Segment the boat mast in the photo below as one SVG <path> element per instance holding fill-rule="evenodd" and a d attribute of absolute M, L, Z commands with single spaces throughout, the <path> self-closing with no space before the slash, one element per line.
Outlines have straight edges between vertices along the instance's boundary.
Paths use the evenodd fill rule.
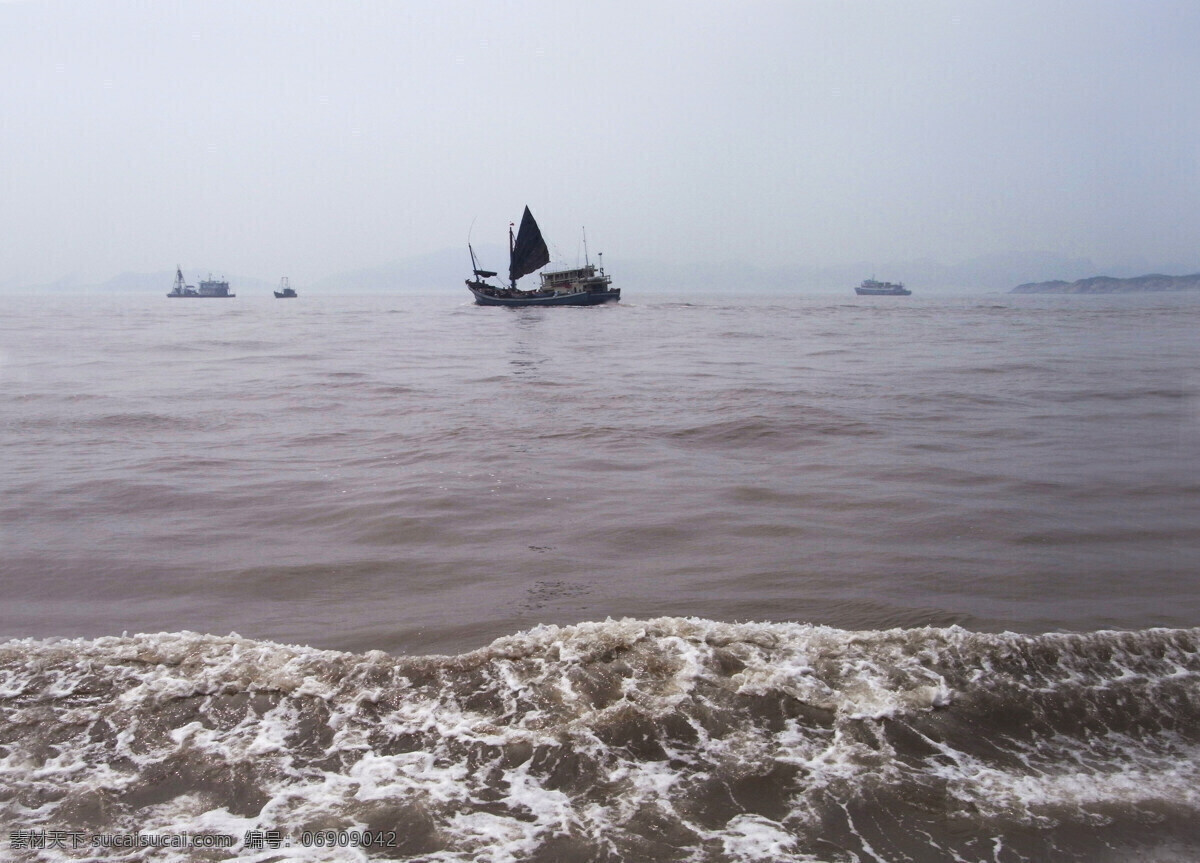
<path fill-rule="evenodd" d="M 582 228 L 583 240 L 583 244 L 585 255 L 585 265 L 590 266 L 590 260 L 588 254 L 588 249 L 586 237 L 586 228 L 584 227 Z"/>
<path fill-rule="evenodd" d="M 511 277 L 512 265 L 514 258 L 515 242 L 513 229 L 514 227 L 514 223 L 510 221 L 509 228 L 510 254 L 510 288 L 515 290 L 516 284 L 516 279 Z"/>

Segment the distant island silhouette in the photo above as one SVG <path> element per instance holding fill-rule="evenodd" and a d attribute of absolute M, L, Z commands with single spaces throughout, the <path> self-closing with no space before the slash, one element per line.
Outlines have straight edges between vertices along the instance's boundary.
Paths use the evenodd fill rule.
<path fill-rule="evenodd" d="M 1012 289 L 1011 293 L 1092 294 L 1158 292 L 1200 290 L 1200 273 L 1190 275 L 1174 276 L 1159 274 L 1152 274 L 1129 278 L 1117 278 L 1105 276 L 1097 276 L 1069 282 L 1059 280 L 1022 284 Z"/>

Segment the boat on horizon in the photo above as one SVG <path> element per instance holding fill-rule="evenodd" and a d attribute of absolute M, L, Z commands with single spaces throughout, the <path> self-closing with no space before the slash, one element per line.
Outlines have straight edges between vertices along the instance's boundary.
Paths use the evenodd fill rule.
<path fill-rule="evenodd" d="M 298 295 L 296 291 L 290 287 L 289 279 L 286 276 L 281 278 L 280 286 L 279 290 L 274 291 L 275 298 L 296 298 Z"/>
<path fill-rule="evenodd" d="M 855 290 L 858 295 L 869 296 L 910 296 L 912 292 L 904 287 L 903 283 L 879 282 L 872 278 L 864 280 Z"/>
<path fill-rule="evenodd" d="M 468 242 L 474 278 L 465 281 L 477 304 L 491 306 L 583 306 L 596 305 L 620 299 L 620 289 L 611 289 L 611 279 L 603 270 L 601 254 L 599 267 L 590 264 L 585 251 L 585 266 L 576 268 L 544 272 L 540 275 L 541 283 L 537 289 L 523 290 L 517 288 L 517 280 L 549 264 L 549 252 L 536 221 L 526 205 L 519 228 L 514 236 L 512 222 L 509 227 L 510 266 L 508 287 L 487 283 L 486 279 L 497 276 L 497 272 L 479 269 L 472 247 Z"/>
<path fill-rule="evenodd" d="M 229 292 L 229 285 L 227 281 L 214 279 L 210 273 L 209 278 L 200 282 L 199 288 L 186 284 L 180 268 L 177 266 L 177 275 L 171 291 L 166 296 L 170 298 L 233 298 L 237 296 Z"/>

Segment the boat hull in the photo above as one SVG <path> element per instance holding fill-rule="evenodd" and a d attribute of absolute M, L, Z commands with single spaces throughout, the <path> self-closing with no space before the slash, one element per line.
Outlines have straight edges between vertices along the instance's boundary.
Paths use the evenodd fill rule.
<path fill-rule="evenodd" d="M 525 307 L 532 306 L 589 306 L 618 301 L 620 297 L 620 289 L 610 289 L 602 291 L 580 291 L 571 293 L 544 295 L 532 291 L 530 295 L 523 295 L 520 291 L 513 296 L 498 295 L 486 289 L 482 290 L 468 284 L 477 304 L 485 306 Z"/>
<path fill-rule="evenodd" d="M 184 294 L 169 293 L 165 296 L 169 298 L 184 298 L 207 299 L 227 299 L 236 298 L 236 294 L 194 294 L 190 293 Z"/>
<path fill-rule="evenodd" d="M 874 290 L 859 287 L 855 289 L 857 294 L 861 296 L 909 296 L 912 292 L 906 289 L 892 290 Z"/>
<path fill-rule="evenodd" d="M 283 292 L 275 291 L 274 294 L 275 298 L 295 298 L 299 295 L 294 292 Z"/>

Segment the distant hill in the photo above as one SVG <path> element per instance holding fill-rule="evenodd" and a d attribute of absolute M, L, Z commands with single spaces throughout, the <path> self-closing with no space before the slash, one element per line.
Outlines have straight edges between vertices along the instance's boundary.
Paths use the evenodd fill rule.
<path fill-rule="evenodd" d="M 175 269 L 149 273 L 128 271 L 119 274 L 99 284 L 83 285 L 73 280 L 65 279 L 53 284 L 38 286 L 39 290 L 48 293 L 160 293 L 164 296 L 171 290 L 175 277 Z M 278 284 L 254 278 L 233 276 L 228 278 L 233 294 L 269 291 Z M 187 283 L 193 285 L 202 279 L 212 276 L 226 278 L 225 274 L 217 270 L 194 268 L 184 270 Z"/>
<path fill-rule="evenodd" d="M 1011 293 L 1090 294 L 1165 292 L 1200 290 L 1200 273 L 1190 275 L 1176 276 L 1152 274 L 1128 278 L 1117 278 L 1105 276 L 1099 276 L 1068 282 L 1059 280 L 1022 284 L 1012 289 Z"/>
<path fill-rule="evenodd" d="M 340 273 L 314 281 L 309 287 L 316 293 L 371 293 L 396 291 L 441 293 L 461 291 L 467 297 L 464 281 L 470 275 L 471 260 L 465 246 L 412 256 L 375 267 Z M 502 247 L 485 244 L 475 249 L 481 267 L 501 272 L 507 268 L 508 251 Z"/>

